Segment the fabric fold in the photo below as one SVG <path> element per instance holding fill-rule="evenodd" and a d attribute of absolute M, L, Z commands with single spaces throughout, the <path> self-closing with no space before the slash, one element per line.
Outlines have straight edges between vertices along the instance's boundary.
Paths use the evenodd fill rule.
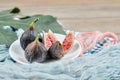
<path fill-rule="evenodd" d="M 86 50 L 88 52 L 94 48 L 95 48 L 94 51 L 95 49 L 98 50 L 97 48 L 98 48 L 100 47 L 96 45 L 101 45 L 105 47 L 110 46 L 108 45 L 112 45 L 118 43 L 118 39 L 117 35 L 116 35 L 112 32 L 107 32 L 103 33 L 99 31 L 95 31 L 93 32 L 86 32 L 82 33 L 77 36 L 77 39 L 82 47 L 82 51 L 80 52 L 80 56 L 82 56 L 85 52 L 86 54 Z M 106 38 L 108 38 L 108 42 L 107 39 L 105 44 L 105 42 L 101 42 Z M 111 38 L 111 42 L 110 40 Z"/>

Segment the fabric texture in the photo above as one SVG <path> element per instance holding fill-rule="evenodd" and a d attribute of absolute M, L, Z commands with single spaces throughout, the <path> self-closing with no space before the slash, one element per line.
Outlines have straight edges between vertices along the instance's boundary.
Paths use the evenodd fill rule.
<path fill-rule="evenodd" d="M 108 46 L 103 48 L 104 43 L 111 41 L 110 38 L 105 38 L 99 42 L 98 43 L 98 44 L 89 51 L 87 52 L 89 53 L 85 54 L 81 57 L 79 57 L 75 59 L 70 60 L 66 60 L 63 62 L 55 63 L 49 62 L 51 63 L 34 63 L 27 65 L 23 65 L 16 62 L 11 58 L 9 54 L 8 49 L 5 45 L 0 45 L 0 80 L 17 80 L 15 79 L 24 80 L 120 80 L 120 43 L 113 45 Z M 81 33 L 76 32 L 75 35 L 76 36 L 80 35 Z M 96 51 L 97 54 L 92 54 L 91 51 Z M 102 49 L 101 48 L 98 52 L 96 49 L 99 49 L 100 46 Z M 70 31 L 65 31 L 68 32 Z"/>
<path fill-rule="evenodd" d="M 93 32 L 86 32 L 82 33 L 77 36 L 77 39 L 82 47 L 82 51 L 80 52 L 80 56 L 81 56 L 85 53 L 87 52 L 85 51 L 90 51 L 91 50 L 95 47 L 97 46 L 98 49 L 100 47 L 96 44 L 101 44 L 101 42 L 103 47 L 104 47 L 114 44 L 118 43 L 118 38 L 116 34 L 115 36 L 115 34 L 111 32 L 107 32 L 103 33 L 99 31 L 95 31 Z M 107 40 L 103 40 L 106 38 L 110 38 Z M 96 50 L 98 53 L 98 50 L 97 49 L 93 49 Z M 108 40 L 111 39 L 111 41 Z M 93 55 L 93 52 L 92 53 Z"/>
<path fill-rule="evenodd" d="M 9 80 L 14 80 L 18 79 L 25 80 L 120 80 L 120 44 L 119 42 L 118 44 L 109 46 L 103 49 L 103 50 L 96 54 L 86 54 L 82 57 L 79 57 L 73 60 L 67 60 L 63 62 L 59 63 L 55 63 L 43 64 L 33 63 L 29 65 L 22 65 L 14 62 L 10 57 L 8 52 L 8 48 L 5 47 L 5 45 L 1 45 L 0 48 L 0 80 L 2 79 Z"/>

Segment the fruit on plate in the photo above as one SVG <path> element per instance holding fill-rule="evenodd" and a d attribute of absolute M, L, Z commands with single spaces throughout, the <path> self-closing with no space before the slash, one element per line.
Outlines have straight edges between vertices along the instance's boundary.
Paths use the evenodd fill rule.
<path fill-rule="evenodd" d="M 26 31 L 25 31 L 20 39 L 21 45 L 24 50 L 25 48 L 25 58 L 26 58 L 28 62 L 33 63 L 31 62 L 36 62 L 40 63 L 46 61 L 48 59 L 59 59 L 63 57 L 71 48 L 74 40 L 74 37 L 73 32 L 69 32 L 65 37 L 63 41 L 63 42 L 60 43 L 60 41 L 56 39 L 56 37 L 52 31 L 50 30 L 49 29 L 48 33 L 43 32 L 42 38 L 40 34 L 38 36 L 38 32 L 34 30 L 34 23 L 37 21 L 35 21 L 31 23 L 30 28 Z M 37 38 L 36 36 L 37 34 Z"/>
<path fill-rule="evenodd" d="M 58 41 L 57 41 L 53 44 L 52 45 L 49 49 L 48 52 L 48 56 L 49 54 L 50 58 L 55 59 L 59 59 L 63 57 L 64 56 L 63 51 L 63 49 L 61 43 Z"/>
<path fill-rule="evenodd" d="M 44 42 L 45 46 L 47 49 L 48 50 L 52 45 L 53 44 L 57 41 L 57 40 L 54 34 L 50 29 L 48 33 L 43 32 L 44 34 Z"/>
<path fill-rule="evenodd" d="M 45 61 L 47 57 L 47 50 L 44 45 L 44 44 L 39 41 L 39 37 L 37 36 L 35 40 L 36 41 L 34 41 L 29 44 L 28 45 L 25 50 L 25 58 L 29 61 L 27 62 L 33 63 L 31 62 L 36 62 L 41 63 Z"/>
<path fill-rule="evenodd" d="M 51 30 L 49 30 L 47 35 L 50 40 L 53 45 L 57 40 L 54 34 Z"/>
<path fill-rule="evenodd" d="M 25 50 L 25 49 L 29 43 L 30 43 L 35 40 L 36 37 L 38 33 L 34 28 L 34 25 L 36 21 L 37 23 L 38 19 L 35 19 L 30 25 L 28 29 L 23 33 L 20 39 L 20 43 L 22 48 Z M 41 36 L 39 36 L 40 38 L 38 39 L 42 40 Z"/>
<path fill-rule="evenodd" d="M 74 36 L 73 32 L 69 32 L 65 37 L 65 38 L 61 44 L 62 44 L 62 49 L 63 47 L 64 54 L 68 52 L 71 48 L 73 44 L 74 40 Z M 58 40 L 57 40 L 54 34 L 50 29 L 48 33 L 45 33 L 44 31 L 44 40 L 45 46 L 47 49 L 48 51 L 49 49 L 56 41 L 60 41 Z"/>
<path fill-rule="evenodd" d="M 65 38 L 62 43 L 62 47 L 64 51 L 64 54 L 66 54 L 71 48 L 73 44 L 74 40 L 74 36 L 73 32 L 69 32 L 65 37 Z"/>

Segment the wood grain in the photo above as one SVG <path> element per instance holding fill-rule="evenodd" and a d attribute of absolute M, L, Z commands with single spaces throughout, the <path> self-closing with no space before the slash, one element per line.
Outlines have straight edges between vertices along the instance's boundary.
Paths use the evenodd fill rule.
<path fill-rule="evenodd" d="M 7 9 L 12 8 L 16 6 L 20 7 L 22 12 L 22 14 L 26 15 L 43 14 L 48 15 L 52 15 L 58 18 L 58 19 L 65 27 L 67 29 L 83 32 L 84 31 L 92 31 L 99 30 L 103 32 L 107 31 L 111 31 L 116 33 L 120 33 L 120 0 L 59 0 L 61 1 L 55 0 L 1 0 L 0 5 L 0 9 L 1 11 Z"/>

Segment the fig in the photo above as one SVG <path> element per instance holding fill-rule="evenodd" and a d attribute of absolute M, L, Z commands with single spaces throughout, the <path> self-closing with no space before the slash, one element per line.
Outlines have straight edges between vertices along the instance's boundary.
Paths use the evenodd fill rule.
<path fill-rule="evenodd" d="M 65 37 L 65 38 L 62 43 L 62 47 L 64 51 L 64 55 L 65 54 L 70 50 L 72 46 L 74 41 L 74 37 L 73 32 L 69 32 Z"/>
<path fill-rule="evenodd" d="M 53 45 L 57 40 L 53 32 L 49 29 L 48 34 L 47 35 L 50 40 Z"/>
<path fill-rule="evenodd" d="M 57 40 L 54 34 L 50 29 L 48 32 L 48 33 L 43 32 L 44 34 L 44 42 L 45 46 L 47 49 L 47 50 L 52 46 L 50 45 L 54 44 Z"/>
<path fill-rule="evenodd" d="M 49 49 L 48 51 L 48 55 L 53 59 L 59 59 L 63 57 L 64 56 L 63 51 L 63 49 L 61 43 L 58 41 L 57 41 L 53 44 L 52 45 Z"/>
<path fill-rule="evenodd" d="M 33 63 L 31 62 L 36 62 L 41 63 L 45 61 L 47 57 L 47 50 L 44 45 L 44 44 L 39 41 L 39 37 L 37 36 L 35 40 L 29 44 L 28 45 L 25 50 L 25 58 L 29 61 L 27 62 Z"/>
<path fill-rule="evenodd" d="M 22 47 L 25 51 L 25 49 L 29 43 L 30 43 L 35 40 L 36 37 L 38 33 L 34 28 L 35 21 L 36 22 L 39 20 L 37 19 L 35 20 L 31 23 L 29 27 L 22 35 L 20 39 L 21 48 Z"/>
<path fill-rule="evenodd" d="M 47 33 L 43 32 L 44 34 L 44 44 L 47 50 L 51 47 L 52 44 L 48 36 L 47 37 Z"/>

